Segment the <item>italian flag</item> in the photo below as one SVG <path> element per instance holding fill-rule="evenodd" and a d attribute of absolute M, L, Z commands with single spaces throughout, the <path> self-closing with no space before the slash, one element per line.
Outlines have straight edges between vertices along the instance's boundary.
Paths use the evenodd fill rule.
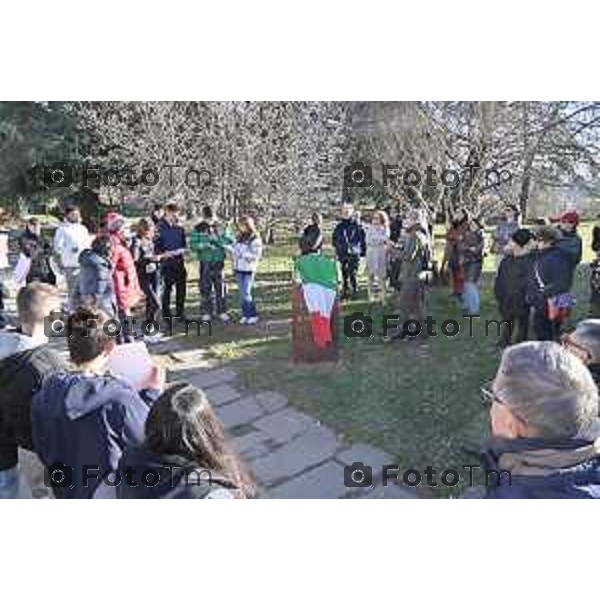
<path fill-rule="evenodd" d="M 311 327 L 316 347 L 324 348 L 332 342 L 331 321 L 331 316 L 336 297 L 337 285 L 337 268 L 335 260 L 316 254 L 311 254 L 295 258 L 295 269 L 302 286 L 304 300 L 311 317 Z"/>

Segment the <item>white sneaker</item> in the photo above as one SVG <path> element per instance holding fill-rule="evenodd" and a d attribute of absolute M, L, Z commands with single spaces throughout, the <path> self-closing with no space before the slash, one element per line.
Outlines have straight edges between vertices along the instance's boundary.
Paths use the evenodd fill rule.
<path fill-rule="evenodd" d="M 220 320 L 224 323 L 228 323 L 230 320 L 230 318 L 228 314 L 226 313 L 221 313 L 219 316 Z"/>
<path fill-rule="evenodd" d="M 256 316 L 252 317 L 249 317 L 246 322 L 249 325 L 255 325 L 259 320 L 260 319 Z"/>
<path fill-rule="evenodd" d="M 248 324 L 248 318 L 246 317 L 241 317 L 239 324 L 244 325 Z"/>
<path fill-rule="evenodd" d="M 204 322 L 209 322 L 212 320 L 212 316 L 208 313 L 201 316 L 201 321 Z"/>

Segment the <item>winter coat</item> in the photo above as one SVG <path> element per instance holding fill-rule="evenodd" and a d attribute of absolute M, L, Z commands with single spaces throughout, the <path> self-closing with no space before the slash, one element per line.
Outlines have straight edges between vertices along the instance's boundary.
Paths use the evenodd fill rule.
<path fill-rule="evenodd" d="M 386 244 L 389 240 L 390 233 L 388 227 L 369 225 L 366 229 L 366 264 L 369 274 L 381 277 L 385 277 L 387 269 L 387 261 L 388 249 Z"/>
<path fill-rule="evenodd" d="M 485 498 L 493 499 L 600 499 L 600 453 L 598 449 L 598 440 L 588 439 L 573 439 L 558 441 L 551 441 L 531 439 L 494 439 L 481 455 L 480 460 L 482 468 L 499 472 L 505 470 L 510 472 L 510 479 L 506 473 L 498 477 L 491 472 L 488 478 Z"/>
<path fill-rule="evenodd" d="M 366 252 L 366 242 L 365 233 L 363 228 L 356 220 L 352 219 L 343 219 L 339 221 L 334 230 L 332 237 L 332 243 L 335 249 L 338 260 L 344 260 L 352 256 L 365 256 Z"/>
<path fill-rule="evenodd" d="M 305 228 L 299 241 L 300 250 L 303 255 L 320 252 L 323 243 L 322 232 L 320 227 L 314 224 L 310 224 Z"/>
<path fill-rule="evenodd" d="M 568 257 L 570 265 L 570 278 L 569 289 L 572 285 L 577 265 L 581 262 L 582 256 L 582 242 L 581 238 L 577 232 L 573 231 L 574 232 L 563 232 L 561 237 L 557 243 L 557 247 Z"/>
<path fill-rule="evenodd" d="M 54 373 L 64 371 L 66 367 L 62 359 L 45 344 L 36 343 L 32 338 L 17 331 L 1 331 L 0 337 L 0 471 L 15 467 L 18 462 L 18 446 L 32 450 L 31 419 L 30 415 L 32 395 L 40 388 L 45 378 Z"/>
<path fill-rule="evenodd" d="M 144 428 L 150 405 L 158 395 L 157 391 L 149 390 L 139 393 L 125 381 L 109 375 L 103 376 L 78 373 L 60 373 L 48 377 L 37 394 L 33 396 L 31 413 L 34 449 L 46 467 L 60 462 L 73 471 L 71 485 L 64 487 L 53 485 L 54 494 L 59 498 L 92 498 L 104 474 L 117 470 L 122 454 L 129 446 L 142 444 L 144 437 Z M 85 482 L 84 469 L 86 465 L 95 467 L 89 480 Z M 100 478 L 95 479 L 93 472 Z"/>
<path fill-rule="evenodd" d="M 158 222 L 157 228 L 158 232 L 155 242 L 155 250 L 158 255 L 168 252 L 179 251 L 182 253 L 170 258 L 168 258 L 161 261 L 161 270 L 164 275 L 168 277 L 176 277 L 182 267 L 183 259 L 183 252 L 186 248 L 186 238 L 184 229 L 179 225 L 172 225 L 164 218 Z"/>
<path fill-rule="evenodd" d="M 232 483 L 214 471 L 204 469 L 196 463 L 184 457 L 173 455 L 156 454 L 143 446 L 129 448 L 121 459 L 120 470 L 123 475 L 121 479 L 122 483 L 116 488 L 116 497 L 120 499 L 234 499 L 236 490 Z M 146 471 L 158 473 L 158 480 L 155 486 L 144 485 L 140 475 Z M 131 474 L 128 479 L 125 475 L 128 468 Z"/>
<path fill-rule="evenodd" d="M 594 252 L 596 253 L 600 252 L 600 226 L 594 226 L 592 233 L 592 243 L 591 247 Z"/>
<path fill-rule="evenodd" d="M 552 246 L 544 250 L 533 254 L 531 271 L 526 294 L 528 304 L 539 309 L 545 308 L 549 297 L 568 292 L 571 286 L 572 274 L 572 267 L 568 256 L 556 246 Z"/>
<path fill-rule="evenodd" d="M 499 266 L 494 285 L 494 292 L 501 315 L 508 316 L 518 316 L 527 314 L 529 309 L 527 302 L 527 289 L 532 272 L 533 258 L 531 254 L 526 254 L 522 256 L 505 255 Z"/>
<path fill-rule="evenodd" d="M 31 260 L 30 267 L 25 280 L 27 284 L 36 281 L 56 285 L 56 276 L 52 267 L 51 260 L 51 246 L 41 237 L 26 229 L 19 239 L 19 246 L 22 253 Z"/>
<path fill-rule="evenodd" d="M 86 249 L 80 254 L 79 259 L 80 271 L 78 277 L 78 283 L 76 293 L 76 303 L 80 300 L 82 296 L 91 296 L 95 305 L 111 314 L 114 312 L 115 298 L 111 264 L 109 258 L 101 256 L 90 249 Z"/>
<path fill-rule="evenodd" d="M 215 221 L 213 222 L 201 221 L 192 232 L 190 243 L 190 247 L 196 254 L 197 260 L 201 262 L 225 262 L 226 250 L 235 242 L 229 230 L 221 231 L 219 223 Z"/>
<path fill-rule="evenodd" d="M 256 272 L 259 261 L 262 255 L 262 242 L 259 235 L 249 237 L 245 236 L 239 236 L 232 249 L 233 269 L 239 272 Z"/>
<path fill-rule="evenodd" d="M 458 243 L 458 253 L 462 260 L 465 281 L 477 283 L 480 278 L 483 264 L 485 243 L 483 232 L 480 229 L 479 231 L 467 230 Z"/>
<path fill-rule="evenodd" d="M 129 311 L 133 307 L 141 300 L 142 294 L 139 283 L 136 267 L 131 254 L 124 240 L 117 234 L 110 234 L 111 246 L 111 255 L 112 277 L 114 291 L 117 307 L 121 310 Z"/>

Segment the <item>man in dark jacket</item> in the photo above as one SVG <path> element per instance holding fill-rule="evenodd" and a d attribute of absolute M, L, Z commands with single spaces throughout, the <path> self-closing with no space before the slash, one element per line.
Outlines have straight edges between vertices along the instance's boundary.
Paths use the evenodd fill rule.
<path fill-rule="evenodd" d="M 0 332 L 0 498 L 15 498 L 19 496 L 18 453 L 19 446 L 32 451 L 32 433 L 30 411 L 32 395 L 42 384 L 46 378 L 54 373 L 64 371 L 66 366 L 59 356 L 47 346 L 47 338 L 44 331 L 44 320 L 51 312 L 60 309 L 60 300 L 55 288 L 47 284 L 35 282 L 21 289 L 17 298 L 17 306 L 20 329 L 13 331 L 7 330 Z"/>
<path fill-rule="evenodd" d="M 504 246 L 503 251 L 503 259 L 500 263 L 495 282 L 494 291 L 501 319 L 509 322 L 510 326 L 503 325 L 500 329 L 500 337 L 498 344 L 501 348 L 511 343 L 512 333 L 516 330 L 515 341 L 518 343 L 526 340 L 528 335 L 529 307 L 526 298 L 526 293 L 532 267 L 532 257 L 529 251 L 529 246 L 533 239 L 533 233 L 527 229 L 518 229 Z"/>
<path fill-rule="evenodd" d="M 171 318 L 171 296 L 172 288 L 175 287 L 176 301 L 176 316 L 181 319 L 185 319 L 184 310 L 186 295 L 186 287 L 187 275 L 184 260 L 184 255 L 186 247 L 186 238 L 184 230 L 178 222 L 178 208 L 176 204 L 171 203 L 166 206 L 164 217 L 159 222 L 157 227 L 158 233 L 155 243 L 156 254 L 164 256 L 161 265 L 161 272 L 163 281 L 162 304 L 163 317 Z"/>
<path fill-rule="evenodd" d="M 115 345 L 115 337 L 109 335 L 105 326 L 110 317 L 98 309 L 80 309 L 70 317 L 68 344 L 71 361 L 78 367 L 78 371 L 53 375 L 47 378 L 33 399 L 31 413 L 34 449 L 46 467 L 46 483 L 52 486 L 56 498 L 93 498 L 101 481 L 113 481 L 123 452 L 131 445 L 142 444 L 144 437 L 144 427 L 150 404 L 159 394 L 164 384 L 162 373 L 155 369 L 138 391 L 128 383 L 107 373 L 107 359 Z"/>
<path fill-rule="evenodd" d="M 22 253 L 31 260 L 29 271 L 26 277 L 26 283 L 31 283 L 37 281 L 54 285 L 56 284 L 56 277 L 50 259 L 52 252 L 51 245 L 41 236 L 41 227 L 37 218 L 34 217 L 29 220 L 23 233 L 19 239 L 19 247 Z"/>
<path fill-rule="evenodd" d="M 484 497 L 493 499 L 512 498 L 581 498 L 600 499 L 600 428 L 598 420 L 598 391 L 590 374 L 583 363 L 564 348 L 554 342 L 527 342 L 510 347 L 504 352 L 498 372 L 490 390 L 485 393 L 491 403 L 490 418 L 493 438 L 481 455 L 481 465 L 486 471 L 487 486 Z"/>
<path fill-rule="evenodd" d="M 333 231 L 332 242 L 335 249 L 337 258 L 340 263 L 343 282 L 342 297 L 348 297 L 350 286 L 352 289 L 352 296 L 355 297 L 357 293 L 357 276 L 360 258 L 366 254 L 366 242 L 364 229 L 354 217 L 354 210 L 353 206 L 349 204 L 345 204 L 342 209 L 342 218 L 338 223 Z"/>
<path fill-rule="evenodd" d="M 560 321 L 548 318 L 548 299 L 569 292 L 571 285 L 573 267 L 568 255 L 557 246 L 560 234 L 553 227 L 541 227 L 537 233 L 537 252 L 534 256 L 531 274 L 527 289 L 527 300 L 534 310 L 533 326 L 538 340 L 556 340 L 560 327 Z"/>

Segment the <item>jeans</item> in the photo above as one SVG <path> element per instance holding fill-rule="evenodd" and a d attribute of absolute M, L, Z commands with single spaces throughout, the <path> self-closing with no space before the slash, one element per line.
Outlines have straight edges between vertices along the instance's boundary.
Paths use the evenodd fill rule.
<path fill-rule="evenodd" d="M 65 267 L 63 270 L 65 278 L 67 289 L 68 304 L 68 308 L 70 312 L 74 312 L 77 308 L 76 303 L 76 295 L 78 283 L 78 279 L 80 268 L 78 267 Z"/>
<path fill-rule="evenodd" d="M 158 269 L 151 273 L 147 273 L 140 270 L 138 272 L 138 277 L 141 289 L 145 296 L 145 319 L 148 321 L 158 321 L 158 313 L 160 309 L 160 275 Z"/>
<path fill-rule="evenodd" d="M 19 472 L 18 467 L 15 467 L 5 470 L 0 471 L 0 499 L 29 499 L 33 497 L 28 483 Z"/>
<path fill-rule="evenodd" d="M 463 293 L 462 297 L 464 310 L 470 315 L 480 315 L 480 294 L 478 284 L 468 280 L 464 285 Z"/>
<path fill-rule="evenodd" d="M 242 312 L 243 317 L 248 318 L 257 316 L 257 310 L 252 295 L 252 291 L 255 274 L 254 272 L 246 272 L 236 271 Z"/>
<path fill-rule="evenodd" d="M 201 306 L 204 313 L 211 315 L 216 303 L 216 313 L 221 314 L 226 312 L 226 292 L 223 274 L 224 266 L 223 262 L 219 261 L 210 262 L 202 261 L 199 265 L 199 280 L 200 292 L 202 300 Z"/>

